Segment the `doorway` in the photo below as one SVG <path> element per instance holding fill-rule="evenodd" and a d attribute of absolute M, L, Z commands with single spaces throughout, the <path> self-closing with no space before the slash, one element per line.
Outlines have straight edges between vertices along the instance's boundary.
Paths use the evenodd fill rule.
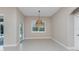
<path fill-rule="evenodd" d="M 74 45 L 76 50 L 79 50 L 79 16 L 77 15 L 75 15 L 74 18 L 74 42 L 75 44 Z"/>
<path fill-rule="evenodd" d="M 4 20 L 3 16 L 0 16 L 0 47 L 2 50 L 4 43 Z"/>
<path fill-rule="evenodd" d="M 23 24 L 20 24 L 20 35 L 19 33 L 20 37 L 20 42 L 21 44 L 24 39 L 24 34 L 23 27 L 24 29 Z"/>

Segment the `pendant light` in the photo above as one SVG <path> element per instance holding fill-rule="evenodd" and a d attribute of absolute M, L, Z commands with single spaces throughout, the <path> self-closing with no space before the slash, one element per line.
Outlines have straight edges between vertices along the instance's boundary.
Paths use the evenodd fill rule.
<path fill-rule="evenodd" d="M 38 19 L 36 21 L 36 25 L 37 27 L 41 27 L 43 24 L 43 23 L 40 17 L 40 10 L 38 10 L 39 16 L 38 14 Z"/>

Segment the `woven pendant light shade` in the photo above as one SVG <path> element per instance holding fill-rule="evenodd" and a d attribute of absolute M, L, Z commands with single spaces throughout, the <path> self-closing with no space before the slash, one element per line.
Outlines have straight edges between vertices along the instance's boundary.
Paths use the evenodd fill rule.
<path fill-rule="evenodd" d="M 42 20 L 40 18 L 40 10 L 37 12 L 39 12 L 39 16 L 36 22 L 36 26 L 39 27 L 41 27 L 43 24 Z"/>
<path fill-rule="evenodd" d="M 36 26 L 39 27 L 43 25 L 43 24 L 42 20 L 37 20 L 36 22 Z"/>

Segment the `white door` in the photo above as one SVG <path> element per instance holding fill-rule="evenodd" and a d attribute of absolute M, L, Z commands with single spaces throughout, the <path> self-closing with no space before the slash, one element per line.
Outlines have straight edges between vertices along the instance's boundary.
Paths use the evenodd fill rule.
<path fill-rule="evenodd" d="M 79 50 L 79 16 L 75 16 L 74 19 L 74 44 L 75 42 L 74 46 L 75 44 L 75 49 L 78 50 Z"/>

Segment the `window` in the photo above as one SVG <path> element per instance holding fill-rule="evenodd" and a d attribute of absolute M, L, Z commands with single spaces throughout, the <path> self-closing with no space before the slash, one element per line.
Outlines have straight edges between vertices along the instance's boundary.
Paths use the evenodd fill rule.
<path fill-rule="evenodd" d="M 39 20 L 33 20 L 32 23 L 32 32 L 41 33 L 45 32 L 45 30 L 46 22 L 42 20 L 42 21 L 41 25 L 38 21 Z M 38 22 L 38 23 L 37 24 L 37 22 Z"/>

